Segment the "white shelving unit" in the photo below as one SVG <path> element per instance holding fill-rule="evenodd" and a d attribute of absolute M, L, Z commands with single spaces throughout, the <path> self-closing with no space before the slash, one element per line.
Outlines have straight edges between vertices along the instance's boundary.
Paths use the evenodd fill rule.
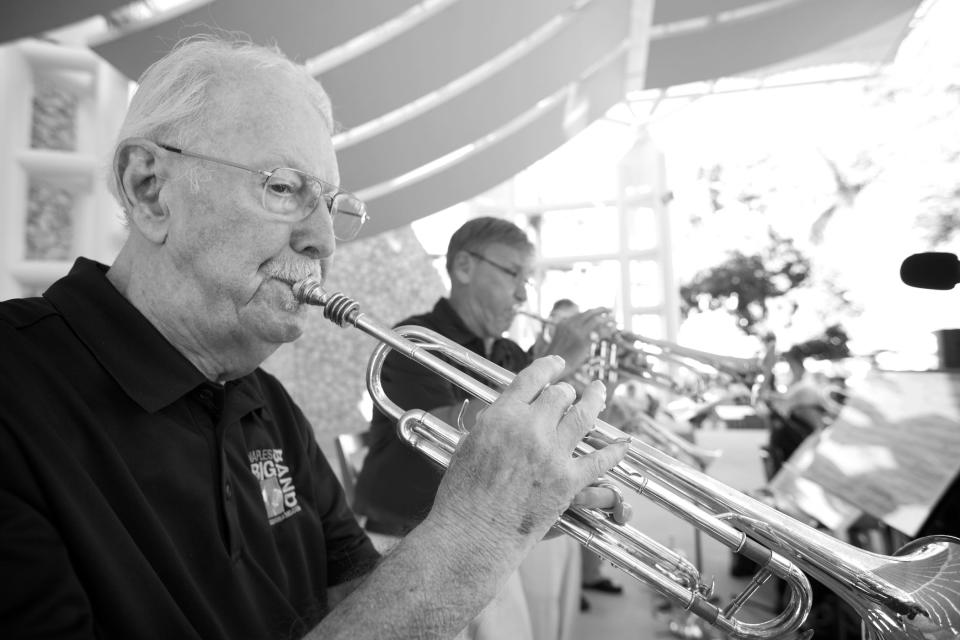
<path fill-rule="evenodd" d="M 0 47 L 0 221 L 0 299 L 39 294 L 53 281 L 66 273 L 76 257 L 81 255 L 110 263 L 115 256 L 123 236 L 122 214 L 106 187 L 112 144 L 128 102 L 129 81 L 88 49 L 28 39 Z M 64 117 L 73 116 L 72 133 L 63 148 L 39 148 L 33 144 L 35 97 L 44 89 L 70 96 L 69 101 L 74 106 Z M 44 228 L 45 221 L 36 216 L 44 193 L 60 196 L 56 206 L 68 210 L 56 229 Z"/>

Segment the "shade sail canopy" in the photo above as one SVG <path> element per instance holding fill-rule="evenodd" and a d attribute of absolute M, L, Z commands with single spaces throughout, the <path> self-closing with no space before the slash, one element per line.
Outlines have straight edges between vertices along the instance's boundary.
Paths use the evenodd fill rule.
<path fill-rule="evenodd" d="M 41 0 L 32 2 L 13 0 L 9 0 L 2 3 L 0 10 L 0 43 L 20 38 L 35 36 L 85 19 L 91 16 L 110 13 L 127 4 L 129 0 Z"/>
<path fill-rule="evenodd" d="M 612 106 L 623 98 L 622 90 L 627 54 L 615 55 L 568 90 L 564 90 L 544 101 L 534 111 L 485 140 L 478 141 L 473 149 L 448 164 L 443 170 L 423 177 L 413 176 L 385 192 L 367 195 L 361 192 L 370 204 L 371 210 L 389 212 L 383 220 L 371 219 L 369 233 L 376 233 L 417 220 L 437 202 L 449 206 L 470 198 L 496 186 L 560 146 L 589 123 L 600 117 Z"/>
<path fill-rule="evenodd" d="M 847 51 L 847 61 L 868 62 L 878 54 L 889 54 L 899 42 L 903 30 L 919 4 L 914 0 L 809 0 L 802 2 L 779 2 L 772 8 L 736 19 L 734 15 L 723 21 L 708 21 L 701 26 L 691 25 L 689 30 L 678 29 L 676 33 L 665 33 L 650 40 L 644 87 L 657 88 L 729 76 L 786 61 L 831 47 L 859 33 L 892 20 L 888 44 L 895 45 L 880 50 L 861 48 Z M 727 0 L 722 5 L 743 5 L 747 3 Z M 701 5 L 706 3 L 691 1 L 689 5 Z"/>
<path fill-rule="evenodd" d="M 256 42 L 275 43 L 290 56 L 304 62 L 330 93 L 341 132 L 335 138 L 343 185 L 367 199 L 371 216 L 366 235 L 403 225 L 486 191 L 547 154 L 622 99 L 628 89 L 662 88 L 770 68 L 786 68 L 796 61 L 880 61 L 894 52 L 920 0 L 659 0 L 444 0 L 275 0 L 190 0 L 144 20 L 111 20 L 118 26 L 97 37 L 91 48 L 132 80 L 183 37 L 216 28 L 246 33 Z M 115 11 L 121 3 L 114 0 L 46 1 L 43 12 L 25 8 L 39 3 L 11 3 L 0 11 L 0 39 L 34 35 L 92 14 Z"/>
<path fill-rule="evenodd" d="M 486 136 L 529 111 L 540 101 L 548 98 L 572 82 L 576 82 L 611 51 L 621 50 L 629 35 L 628 22 L 624 19 L 630 3 L 625 0 L 596 0 L 559 28 L 540 44 L 481 81 L 398 126 L 387 128 L 374 137 L 354 145 L 341 145 L 338 154 L 344 176 L 363 176 L 365 186 L 382 183 L 404 174 Z M 403 73 L 394 75 L 394 82 L 403 82 Z M 342 106 L 337 99 L 339 111 L 349 112 L 349 108 Z M 511 0 L 502 0 L 506 6 Z"/>
<path fill-rule="evenodd" d="M 219 1 L 201 5 L 166 21 L 122 33 L 93 48 L 131 78 L 137 76 L 179 38 L 204 30 L 204 24 L 246 32 L 256 41 L 274 41 L 288 54 L 307 63 L 331 96 L 342 133 L 335 138 L 343 184 L 367 199 L 371 220 L 364 235 L 391 229 L 488 190 L 554 149 L 623 97 L 630 44 L 646 35 L 635 31 L 635 0 L 473 0 L 391 3 L 392 15 L 384 15 L 384 3 L 287 0 L 282 20 L 275 4 L 246 1 Z M 289 29 L 293 15 L 298 29 Z"/>

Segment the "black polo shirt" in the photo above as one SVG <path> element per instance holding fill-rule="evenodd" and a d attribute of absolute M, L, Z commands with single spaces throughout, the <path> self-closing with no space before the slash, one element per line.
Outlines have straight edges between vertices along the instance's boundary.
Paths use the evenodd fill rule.
<path fill-rule="evenodd" d="M 379 557 L 358 526 L 304 416 L 275 378 L 260 370 L 222 386 L 208 381 L 106 280 L 104 266 L 80 258 L 68 276 L 53 284 L 43 297 L 0 302 L 0 638 L 283 638 L 300 636 L 327 612 L 327 588 L 368 572 Z"/>
<path fill-rule="evenodd" d="M 399 438 L 394 421 L 375 409 L 370 428 L 371 442 L 357 481 L 355 506 L 358 513 L 367 516 L 367 527 L 370 531 L 395 535 L 403 535 L 422 521 L 431 508 L 442 474 L 442 469 Z M 381 372 L 384 391 L 400 408 L 430 410 L 440 407 L 457 405 L 473 397 L 460 388 L 406 357 L 394 352 L 387 355 Z M 440 298 L 431 312 L 407 318 L 395 326 L 416 325 L 431 329 L 474 352 L 511 371 L 517 372 L 530 363 L 530 356 L 513 341 L 503 338 L 494 341 L 490 354 L 485 353 L 483 340 L 470 331 L 446 298 Z"/>

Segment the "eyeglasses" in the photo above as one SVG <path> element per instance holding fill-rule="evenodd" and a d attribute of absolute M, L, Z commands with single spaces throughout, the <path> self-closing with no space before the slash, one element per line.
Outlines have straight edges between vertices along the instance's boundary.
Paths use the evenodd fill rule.
<path fill-rule="evenodd" d="M 526 275 L 521 271 L 507 267 L 486 257 L 481 254 L 467 250 L 466 252 L 477 259 L 490 265 L 512 278 L 516 284 L 529 287 L 533 285 L 531 277 Z"/>
<path fill-rule="evenodd" d="M 165 150 L 185 156 L 216 163 L 248 171 L 265 178 L 262 193 L 262 205 L 265 210 L 285 220 L 296 222 L 306 219 L 315 211 L 321 200 L 325 201 L 331 217 L 335 239 L 346 241 L 354 238 L 368 218 L 364 203 L 351 193 L 299 170 L 287 167 L 276 168 L 270 171 L 257 169 L 233 162 L 197 153 L 189 152 L 169 145 L 159 144 Z"/>

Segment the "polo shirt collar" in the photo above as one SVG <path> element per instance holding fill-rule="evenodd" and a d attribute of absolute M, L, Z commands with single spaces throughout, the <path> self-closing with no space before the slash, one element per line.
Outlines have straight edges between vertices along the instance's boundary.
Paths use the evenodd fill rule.
<path fill-rule="evenodd" d="M 432 314 L 436 330 L 443 336 L 504 368 L 515 372 L 526 366 L 530 361 L 519 346 L 508 338 L 501 337 L 493 340 L 488 351 L 483 339 L 475 334 L 468 328 L 447 298 L 442 298 L 435 304 Z"/>
<path fill-rule="evenodd" d="M 444 297 L 439 299 L 433 310 L 434 318 L 437 323 L 437 329 L 440 334 L 461 345 L 471 347 L 475 352 L 483 354 L 484 348 L 482 339 L 471 331 L 465 324 L 448 299 Z"/>
<path fill-rule="evenodd" d="M 208 379 L 164 338 L 159 332 L 106 278 L 107 266 L 84 258 L 78 258 L 68 275 L 54 283 L 44 294 L 94 356 L 131 398 L 147 411 L 154 412 L 172 403 Z"/>

